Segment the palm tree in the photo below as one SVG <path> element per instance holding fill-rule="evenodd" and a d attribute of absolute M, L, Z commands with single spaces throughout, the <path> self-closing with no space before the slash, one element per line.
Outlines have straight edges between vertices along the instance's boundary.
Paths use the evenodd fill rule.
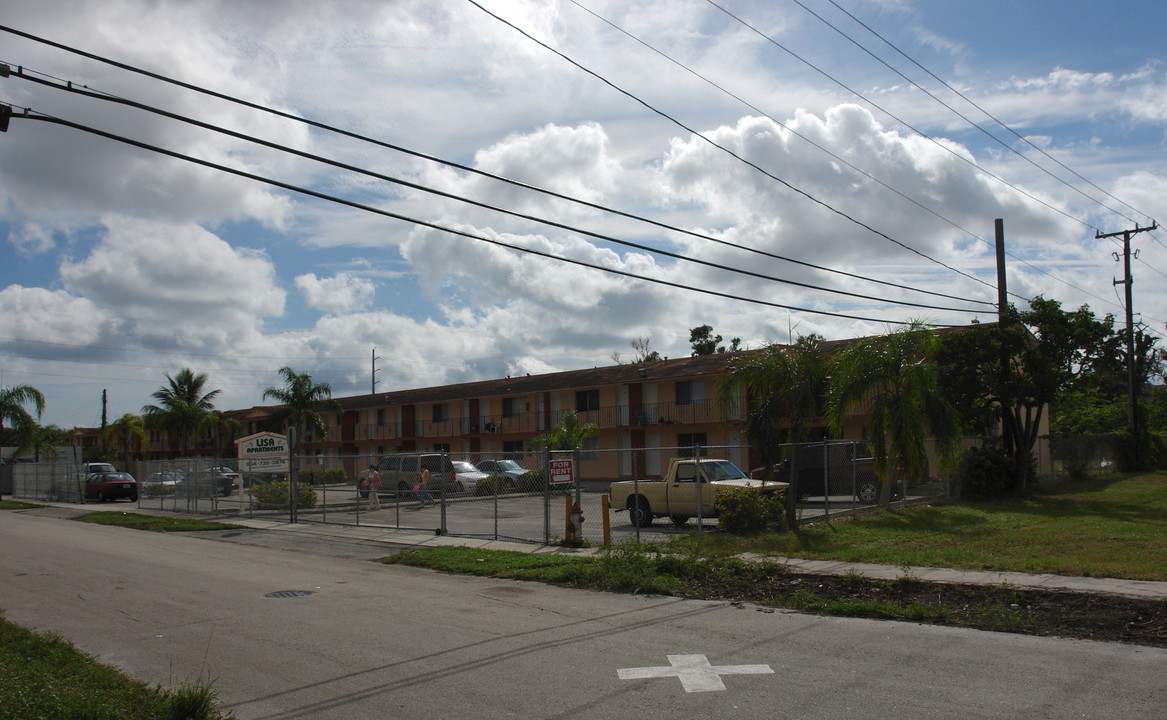
<path fill-rule="evenodd" d="M 41 426 L 30 418 L 26 421 L 22 421 L 16 426 L 14 439 L 16 444 L 16 453 L 20 454 L 31 450 L 34 454 L 34 461 L 39 462 L 43 453 L 45 459 L 51 462 L 56 460 L 58 456 L 58 448 L 66 443 L 66 434 L 63 429 L 55 425 Z"/>
<path fill-rule="evenodd" d="M 832 364 L 828 411 L 832 432 L 841 436 L 846 413 L 863 404 L 867 409 L 866 440 L 874 461 L 875 470 L 882 482 L 879 506 L 888 507 L 892 487 L 899 475 L 918 478 L 927 475 L 928 463 L 925 442 L 930 436 L 935 440 L 942 470 L 955 464 L 960 448 L 960 428 L 958 415 L 939 389 L 937 364 L 934 359 L 939 347 L 938 337 L 918 321 L 903 329 L 887 335 L 860 340 L 839 354 Z"/>
<path fill-rule="evenodd" d="M 576 411 L 568 410 L 562 414 L 559 422 L 552 428 L 550 432 L 533 438 L 531 442 L 533 446 L 546 446 L 552 450 L 574 450 L 580 447 L 584 439 L 594 436 L 599 432 L 597 425 L 590 423 L 580 423 Z"/>
<path fill-rule="evenodd" d="M 178 433 L 180 440 L 180 455 L 185 456 L 187 452 L 187 441 L 189 436 L 200 424 L 205 416 L 214 409 L 213 400 L 220 392 L 218 389 L 203 393 L 207 378 L 205 373 L 195 374 L 190 368 L 183 368 L 173 377 L 166 375 L 168 386 L 163 386 L 151 395 L 159 404 L 143 406 L 142 414 L 147 422 L 157 427 Z"/>
<path fill-rule="evenodd" d="M 270 387 L 265 390 L 263 395 L 264 399 L 273 398 L 283 405 L 274 412 L 268 422 L 269 427 L 280 429 L 285 425 L 298 431 L 302 440 L 307 430 L 314 430 L 322 438 L 326 431 L 326 425 L 320 413 L 324 411 L 342 412 L 340 404 L 331 398 L 331 386 L 326 383 L 314 383 L 309 373 L 298 373 L 288 366 L 279 369 L 279 374 L 284 378 L 285 384 L 284 388 Z"/>
<path fill-rule="evenodd" d="M 208 414 L 204 419 L 200 429 L 213 431 L 214 437 L 214 442 L 217 458 L 225 458 L 223 451 L 225 438 L 230 437 L 233 441 L 242 432 L 243 426 L 239 421 L 229 417 L 223 412 L 217 410 Z"/>
<path fill-rule="evenodd" d="M 716 400 L 727 418 L 736 412 L 741 388 L 745 388 L 750 399 L 746 420 L 745 434 L 757 450 L 768 475 L 772 475 L 774 466 L 781 458 L 783 434 L 787 443 L 798 443 L 804 440 L 812 419 L 820 414 L 819 409 L 825 386 L 827 364 L 819 336 L 813 335 L 799 337 L 791 346 L 771 344 L 753 353 L 737 358 L 729 364 L 716 392 Z M 788 492 L 786 505 L 787 527 L 796 527 L 796 496 Z"/>
<path fill-rule="evenodd" d="M 45 405 L 45 398 L 36 388 L 26 385 L 19 385 L 0 389 L 0 435 L 3 435 L 4 423 L 7 419 L 13 426 L 19 427 L 22 423 L 33 422 L 33 418 L 24 408 L 25 404 L 31 402 L 37 411 L 37 421 L 43 413 Z"/>
<path fill-rule="evenodd" d="M 103 442 L 111 444 L 116 443 L 121 451 L 123 470 L 128 469 L 132 442 L 136 437 L 142 447 L 146 442 L 145 422 L 141 416 L 131 413 L 126 413 L 111 424 L 107 425 L 102 432 Z"/>

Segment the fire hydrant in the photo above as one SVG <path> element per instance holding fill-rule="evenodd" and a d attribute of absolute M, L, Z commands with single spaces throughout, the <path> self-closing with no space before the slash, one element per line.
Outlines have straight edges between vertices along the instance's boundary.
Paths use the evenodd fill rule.
<path fill-rule="evenodd" d="M 570 542 L 577 542 L 582 541 L 583 537 L 582 530 L 582 524 L 585 519 L 582 513 L 582 509 L 578 501 L 572 505 L 569 515 L 566 530 L 566 540 Z"/>

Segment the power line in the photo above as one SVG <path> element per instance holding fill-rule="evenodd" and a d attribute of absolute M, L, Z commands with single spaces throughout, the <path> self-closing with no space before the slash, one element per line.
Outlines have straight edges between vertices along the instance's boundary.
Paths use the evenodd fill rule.
<path fill-rule="evenodd" d="M 967 229 L 862 169 L 784 123 L 747 100 L 693 69 L 602 15 L 583 5 L 577 0 L 569 0 L 577 7 L 661 57 L 750 109 L 769 119 L 777 125 L 865 177 L 875 182 L 958 230 L 992 248 L 993 243 Z M 1005 254 L 1016 262 L 1101 302 L 1110 303 L 1110 301 L 1057 275 L 1026 260 L 1007 250 Z M 1029 299 L 1009 290 L 1009 295 L 1019 300 L 1027 301 Z"/>
<path fill-rule="evenodd" d="M 833 0 L 827 1 L 910 62 L 968 103 L 1011 134 L 1050 160 L 1090 186 L 1136 213 L 1150 219 L 1148 214 L 1132 206 L 1094 183 L 1048 153 L 1042 148 L 1035 144 L 927 68 L 922 65 L 882 35 Z M 960 117 L 1008 149 L 1014 152 L 1051 176 L 1090 200 L 1130 221 L 1135 220 L 1114 209 L 1110 208 L 1037 164 L 975 123 L 953 110 Z M 872 53 L 851 38 L 836 27 L 808 8 L 799 0 L 792 0 L 820 20 L 874 57 Z M 950 107 L 922 87 L 880 59 L 875 58 L 894 72 L 928 94 L 946 107 Z"/>
<path fill-rule="evenodd" d="M 694 136 L 768 177 L 839 217 L 929 261 L 976 282 L 992 288 L 990 283 L 951 266 L 897 240 L 773 174 L 685 124 L 679 120 L 612 82 L 603 76 L 579 63 L 562 52 L 539 40 L 510 22 L 488 10 L 474 0 L 466 0 L 471 4 L 499 22 L 505 25 L 621 94 Z"/>
<path fill-rule="evenodd" d="M 1053 179 L 1064 185 L 1088 200 L 1130 221 L 1135 221 L 1120 211 L 1110 207 L 1059 177 L 1010 145 L 1004 142 L 977 123 L 884 60 L 826 19 L 809 8 L 799 0 L 790 0 L 801 8 L 898 76 L 992 140 Z M 952 88 L 917 63 L 897 48 L 891 47 L 950 89 Z M 892 45 L 881 36 L 848 13 L 846 13 L 886 43 Z M 983 113 L 989 114 L 959 92 L 952 90 Z M 1009 128 L 999 121 L 996 121 L 1004 127 Z M 831 2 L 837 7 L 837 3 Z M 1022 140 L 1021 136 L 1014 132 Z"/>
<path fill-rule="evenodd" d="M 868 98 L 780 43 L 740 17 L 712 0 L 705 1 L 715 7 L 765 40 L 869 105 L 875 108 L 921 137 L 931 142 L 960 161 L 966 163 L 988 177 L 997 181 L 1030 199 L 1063 216 L 1088 228 L 1098 230 L 1093 225 L 1039 198 L 964 157 L 955 151 Z"/>
<path fill-rule="evenodd" d="M 503 208 L 372 171 L 217 126 L 126 99 L 99 92 L 65 81 L 60 85 L 29 76 L 21 66 L 13 76 L 53 88 L 142 110 L 188 124 L 334 167 L 481 208 L 583 235 L 604 241 L 681 261 L 768 281 L 865 300 L 925 309 L 953 312 L 978 312 L 970 309 L 938 306 L 874 296 L 786 279 L 699 259 L 598 233 L 555 221 Z M 960 301 L 992 307 L 993 303 L 957 297 Z"/>
<path fill-rule="evenodd" d="M 552 253 L 512 244 L 500 240 L 385 210 L 238 169 L 229 167 L 67 120 L 23 108 L 21 114 L 12 117 L 39 121 L 71 128 L 167 156 L 297 193 L 382 216 L 437 230 L 449 234 L 475 240 L 548 259 L 654 284 L 741 302 L 832 317 L 877 323 L 900 325 L 911 324 L 910 321 L 883 319 L 802 307 L 743 297 L 690 285 L 637 275 L 633 273 L 556 255 Z"/>
<path fill-rule="evenodd" d="M 194 92 L 225 101 L 318 129 L 387 149 L 550 197 L 689 236 L 786 262 L 850 278 L 924 294 L 962 301 L 966 299 L 856 274 L 729 242 L 718 238 L 646 218 L 471 167 L 340 128 L 182 81 L 6 26 L 0 25 L 0 30 L 85 58 Z M 983 280 L 972 278 L 978 282 L 987 285 Z"/>

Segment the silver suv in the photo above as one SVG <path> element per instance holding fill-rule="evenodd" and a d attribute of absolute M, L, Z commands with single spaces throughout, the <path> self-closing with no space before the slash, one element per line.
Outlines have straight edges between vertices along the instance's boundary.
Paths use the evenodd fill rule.
<path fill-rule="evenodd" d="M 430 471 L 429 492 L 435 496 L 441 493 L 459 493 L 473 490 L 473 486 L 465 487 L 458 480 L 454 466 L 447 455 L 435 453 L 409 453 L 389 455 L 381 458 L 376 466 L 382 485 L 382 492 L 394 493 L 398 495 L 412 495 L 414 486 L 419 483 L 421 470 L 426 469 Z"/>

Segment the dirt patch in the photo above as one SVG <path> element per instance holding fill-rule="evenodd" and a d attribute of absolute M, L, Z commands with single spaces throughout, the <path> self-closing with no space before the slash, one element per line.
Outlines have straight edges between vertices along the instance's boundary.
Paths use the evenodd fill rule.
<path fill-rule="evenodd" d="M 1136 599 L 1102 594 L 1015 588 L 1007 585 L 977 585 L 932 583 L 913 579 L 881 580 L 859 577 L 776 572 L 756 577 L 692 581 L 691 596 L 754 603 L 766 607 L 781 607 L 822 614 L 893 619 L 1047 636 L 1057 636 L 1167 647 L 1167 600 Z"/>

